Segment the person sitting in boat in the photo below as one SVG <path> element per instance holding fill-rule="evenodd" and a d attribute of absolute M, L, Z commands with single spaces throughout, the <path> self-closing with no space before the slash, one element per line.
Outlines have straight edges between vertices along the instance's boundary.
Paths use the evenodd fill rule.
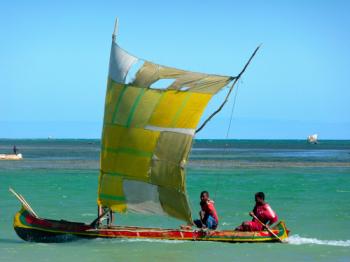
<path fill-rule="evenodd" d="M 218 225 L 218 218 L 216 210 L 214 206 L 214 200 L 213 202 L 210 198 L 209 200 L 209 194 L 207 191 L 203 191 L 202 193 L 201 191 L 200 197 L 201 203 L 200 201 L 201 210 L 199 213 L 200 219 L 195 220 L 193 221 L 195 225 L 199 228 L 201 228 L 216 229 Z"/>
<path fill-rule="evenodd" d="M 247 221 L 243 222 L 240 226 L 236 228 L 236 230 L 243 231 L 260 231 L 264 229 L 262 224 L 254 218 L 254 216 L 259 219 L 262 223 L 268 226 L 270 226 L 278 221 L 278 217 L 276 213 L 275 213 L 267 202 L 265 202 L 265 195 L 263 192 L 259 192 L 255 194 L 255 200 L 256 204 L 252 212 L 248 214 L 253 217 L 252 221 Z"/>

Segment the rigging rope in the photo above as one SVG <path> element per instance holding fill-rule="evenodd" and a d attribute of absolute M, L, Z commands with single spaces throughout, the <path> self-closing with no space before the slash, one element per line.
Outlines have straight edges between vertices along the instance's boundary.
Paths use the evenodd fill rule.
<path fill-rule="evenodd" d="M 240 84 L 240 82 L 238 82 L 235 92 L 234 98 L 231 111 L 229 123 L 226 134 L 226 136 L 225 140 L 227 140 L 229 136 L 229 134 L 231 127 L 234 111 L 236 103 L 237 95 L 238 95 L 238 91 Z M 218 184 L 219 179 L 217 175 L 216 177 L 215 189 L 214 194 L 214 199 L 216 199 Z M 225 151 L 227 151 L 227 147 L 225 143 Z"/>
<path fill-rule="evenodd" d="M 233 116 L 236 102 L 237 97 L 238 93 L 238 91 L 240 83 L 238 83 L 236 89 L 235 96 L 234 94 L 234 99 L 231 111 L 230 119 L 229 124 L 226 135 L 226 140 L 228 139 L 231 126 Z"/>
<path fill-rule="evenodd" d="M 220 105 L 218 109 L 211 114 L 203 123 L 195 132 L 196 133 L 197 133 L 202 130 L 211 119 L 218 113 L 219 113 L 227 102 L 230 95 L 235 85 L 241 77 L 259 49 L 260 48 L 260 44 L 255 50 L 245 65 L 242 70 L 236 77 L 232 77 L 232 79 L 233 81 L 229 91 L 225 98 L 224 102 Z"/>

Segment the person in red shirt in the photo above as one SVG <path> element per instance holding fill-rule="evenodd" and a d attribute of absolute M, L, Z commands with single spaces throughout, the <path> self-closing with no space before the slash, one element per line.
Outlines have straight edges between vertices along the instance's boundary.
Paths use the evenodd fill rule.
<path fill-rule="evenodd" d="M 196 220 L 193 221 L 195 225 L 199 228 L 201 228 L 216 229 L 218 225 L 218 218 L 214 203 L 215 202 L 210 199 L 209 198 L 209 194 L 207 191 L 203 191 L 200 195 L 200 201 L 201 210 L 199 213 L 200 219 Z"/>
<path fill-rule="evenodd" d="M 255 194 L 255 200 L 256 204 L 252 212 L 248 214 L 252 216 L 254 215 L 263 223 L 268 226 L 270 226 L 278 221 L 278 217 L 277 215 L 272 209 L 269 204 L 265 202 L 265 195 L 263 192 L 259 192 Z M 240 226 L 236 228 L 236 230 L 243 231 L 260 231 L 264 229 L 262 225 L 254 218 L 253 217 L 252 221 L 247 221 L 243 222 Z"/>

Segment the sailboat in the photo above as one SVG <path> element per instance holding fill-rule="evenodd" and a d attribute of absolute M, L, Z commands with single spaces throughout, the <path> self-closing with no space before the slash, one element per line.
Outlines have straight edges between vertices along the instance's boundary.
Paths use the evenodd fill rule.
<path fill-rule="evenodd" d="M 182 227 L 175 229 L 139 227 L 133 226 L 110 226 L 98 223 L 101 218 L 110 212 L 118 213 L 135 212 L 142 215 L 149 214 L 166 215 L 189 223 L 193 221 L 186 190 L 185 168 L 191 148 L 194 135 L 202 129 L 214 115 L 218 113 L 226 102 L 235 85 L 256 53 L 258 48 L 254 52 L 238 76 L 225 76 L 187 71 L 157 64 L 138 58 L 120 47 L 116 42 L 118 25 L 118 19 L 112 37 L 112 42 L 104 114 L 103 129 L 101 141 L 100 168 L 97 203 L 107 211 L 101 214 L 90 224 L 60 220 L 45 219 L 38 216 L 23 196 L 10 189 L 22 204 L 21 210 L 15 214 L 14 228 L 19 237 L 26 241 L 45 242 L 62 242 L 80 238 L 119 238 L 206 241 L 237 242 L 276 242 L 287 238 L 288 231 L 283 220 L 271 229 L 257 232 L 243 232 L 232 230 L 207 230 Z M 225 87 L 229 88 L 226 98 L 217 110 L 196 129 L 205 108 L 211 98 Z M 167 79 L 167 83 L 156 87 L 154 83 Z"/>
<path fill-rule="evenodd" d="M 317 144 L 318 142 L 318 134 L 314 134 L 307 137 L 307 139 L 308 143 L 313 144 Z"/>

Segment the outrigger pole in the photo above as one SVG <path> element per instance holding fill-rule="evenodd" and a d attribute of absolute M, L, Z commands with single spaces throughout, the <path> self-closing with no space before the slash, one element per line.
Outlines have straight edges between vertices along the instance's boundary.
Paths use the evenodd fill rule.
<path fill-rule="evenodd" d="M 19 194 L 16 192 L 11 188 L 9 188 L 9 190 L 22 204 L 28 211 L 29 212 L 35 217 L 37 218 L 39 217 L 31 207 L 21 194 Z"/>
<path fill-rule="evenodd" d="M 243 74 L 253 58 L 259 49 L 261 45 L 259 45 L 255 50 L 247 62 L 242 70 L 237 76 L 232 78 L 232 80 L 234 79 L 233 83 L 231 84 L 230 89 L 227 95 L 226 96 L 224 101 L 217 110 L 212 113 L 203 123 L 196 131 L 195 133 L 197 133 L 202 130 L 211 119 L 218 113 L 219 113 L 227 102 L 230 95 L 234 87 L 240 78 Z"/>

